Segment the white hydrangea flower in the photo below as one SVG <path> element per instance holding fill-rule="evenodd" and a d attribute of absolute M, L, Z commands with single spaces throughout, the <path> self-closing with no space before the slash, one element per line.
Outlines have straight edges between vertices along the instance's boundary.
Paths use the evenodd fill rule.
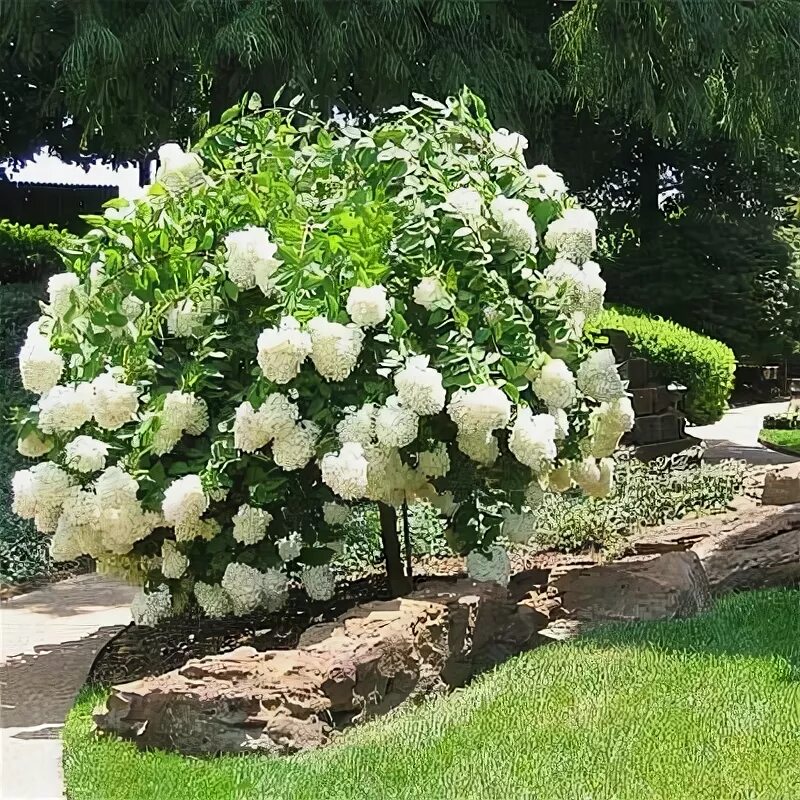
<path fill-rule="evenodd" d="M 353 286 L 349 292 L 346 306 L 347 312 L 355 324 L 361 327 L 373 327 L 378 325 L 386 319 L 389 309 L 387 296 L 385 288 L 379 284 L 371 287 Z"/>
<path fill-rule="evenodd" d="M 321 459 L 321 472 L 324 483 L 343 499 L 353 499 L 365 497 L 367 490 L 367 470 L 368 464 L 362 445 L 354 442 L 345 442 L 338 453 L 328 453 Z"/>
<path fill-rule="evenodd" d="M 503 520 L 501 528 L 502 535 L 514 543 L 524 544 L 528 542 L 534 534 L 536 527 L 536 518 L 532 513 L 528 512 L 516 513 L 506 509 L 503 513 Z"/>
<path fill-rule="evenodd" d="M 570 428 L 570 422 L 566 411 L 562 408 L 549 408 L 548 413 L 554 418 L 555 430 L 555 436 L 556 440 L 563 440 L 568 436 Z"/>
<path fill-rule="evenodd" d="M 80 383 L 75 386 L 55 386 L 41 397 L 38 404 L 39 410 L 38 427 L 45 433 L 68 433 L 78 429 L 92 418 L 94 396 L 91 384 L 87 383 Z"/>
<path fill-rule="evenodd" d="M 403 406 L 400 402 L 398 397 L 393 395 L 387 399 L 385 405 L 379 408 L 375 415 L 375 434 L 378 442 L 386 446 L 399 448 L 404 447 L 414 441 L 418 434 L 419 416 L 412 410 Z"/>
<path fill-rule="evenodd" d="M 249 226 L 244 229 L 230 233 L 224 238 L 227 251 L 226 268 L 229 279 L 240 288 L 246 290 L 258 285 L 265 296 L 274 293 L 273 276 L 283 262 L 275 257 L 277 245 L 270 240 L 268 230 L 259 227 Z"/>
<path fill-rule="evenodd" d="M 46 514 L 50 511 L 57 515 L 73 484 L 72 477 L 57 465 L 51 462 L 43 462 L 25 470 L 17 471 L 12 478 L 12 509 L 15 514 L 25 519 L 34 519 L 38 513 Z"/>
<path fill-rule="evenodd" d="M 207 429 L 209 422 L 208 409 L 205 401 L 192 392 L 172 391 L 166 395 L 161 416 L 163 425 L 169 428 L 195 436 L 202 434 Z"/>
<path fill-rule="evenodd" d="M 603 458 L 599 462 L 590 456 L 582 461 L 572 465 L 571 474 L 573 479 L 587 495 L 600 498 L 605 497 L 610 493 L 613 486 L 614 462 L 612 458 Z"/>
<path fill-rule="evenodd" d="M 566 194 L 567 188 L 564 180 L 562 176 L 554 171 L 549 166 L 542 164 L 538 164 L 527 171 L 533 183 L 540 189 L 540 196 L 543 198 L 559 198 Z"/>
<path fill-rule="evenodd" d="M 475 189 L 467 187 L 462 187 L 451 191 L 445 196 L 445 209 L 464 218 L 473 219 L 481 215 L 482 205 L 482 200 L 481 196 Z"/>
<path fill-rule="evenodd" d="M 93 416 L 99 427 L 108 430 L 117 430 L 126 423 L 135 419 L 138 409 L 140 392 L 137 387 L 119 382 L 112 373 L 104 373 L 93 380 L 91 386 L 94 393 L 93 406 Z"/>
<path fill-rule="evenodd" d="M 528 213 L 528 206 L 523 200 L 511 199 L 499 195 L 492 202 L 490 206 L 491 213 L 503 238 L 516 250 L 524 252 L 536 253 L 538 249 L 538 236 L 535 223 Z"/>
<path fill-rule="evenodd" d="M 620 399 L 625 396 L 625 388 L 617 369 L 613 352 L 609 349 L 603 349 L 592 352 L 589 356 L 580 366 L 577 372 L 577 384 L 582 392 L 595 400 L 603 402 L 611 402 Z"/>
<path fill-rule="evenodd" d="M 364 445 L 368 445 L 373 441 L 375 434 L 375 418 L 377 407 L 370 402 L 358 409 L 352 408 L 346 411 L 345 417 L 337 424 L 336 429 L 341 443 L 353 442 Z"/>
<path fill-rule="evenodd" d="M 175 526 L 175 537 L 178 542 L 189 542 L 196 538 L 200 538 L 208 541 L 214 538 L 220 532 L 221 527 L 217 521 L 213 519 L 205 520 L 197 518 L 190 518 L 180 523 Z"/>
<path fill-rule="evenodd" d="M 428 356 L 414 356 L 407 359 L 405 367 L 394 375 L 394 381 L 400 403 L 406 408 L 420 415 L 438 414 L 444 407 L 446 399 L 446 392 L 442 384 L 442 374 L 430 367 Z"/>
<path fill-rule="evenodd" d="M 94 512 L 91 521 L 85 522 L 87 517 L 86 510 L 80 500 L 74 504 L 71 497 L 58 520 L 49 548 L 50 554 L 54 561 L 72 561 L 84 555 L 89 555 L 96 557 L 104 552 L 102 540 L 97 524 L 99 513 L 94 495 L 89 492 L 81 492 L 94 506 Z"/>
<path fill-rule="evenodd" d="M 135 322 L 142 314 L 145 307 L 145 303 L 135 295 L 129 294 L 124 297 L 121 302 L 121 308 L 122 312 L 130 322 Z"/>
<path fill-rule="evenodd" d="M 568 491 L 572 485 L 570 464 L 566 463 L 550 471 L 546 476 L 548 490 L 553 492 L 560 493 Z"/>
<path fill-rule="evenodd" d="M 311 599 L 321 601 L 329 600 L 334 596 L 336 581 L 335 576 L 331 570 L 327 565 L 306 567 L 302 572 L 300 578 L 302 584 L 306 592 Z"/>
<path fill-rule="evenodd" d="M 234 443 L 236 448 L 248 452 L 253 452 L 265 446 L 275 438 L 291 433 L 299 417 L 298 408 L 283 395 L 276 392 L 267 396 L 259 409 L 255 411 L 250 403 L 246 401 L 237 408 L 234 425 Z"/>
<path fill-rule="evenodd" d="M 302 363 L 312 351 L 311 335 L 300 330 L 300 324 L 292 317 L 283 317 L 278 328 L 266 328 L 258 337 L 258 362 L 265 377 L 278 384 L 286 384 L 299 374 Z"/>
<path fill-rule="evenodd" d="M 40 436 L 37 431 L 32 431 L 23 438 L 19 438 L 17 442 L 17 451 L 26 458 L 37 458 L 47 453 L 52 447 L 52 440 L 45 436 Z"/>
<path fill-rule="evenodd" d="M 153 512 L 145 512 L 139 502 L 135 500 L 131 500 L 115 507 L 101 506 L 99 524 L 104 548 L 114 553 L 121 554 L 128 553 L 136 542 L 147 537 L 157 527 L 164 523 L 160 514 Z"/>
<path fill-rule="evenodd" d="M 236 615 L 242 615 L 251 612 L 264 602 L 264 591 L 263 574 L 253 567 L 237 562 L 231 562 L 227 566 L 221 581 L 221 587 L 231 599 L 233 611 Z"/>
<path fill-rule="evenodd" d="M 262 575 L 263 604 L 268 612 L 273 612 L 278 610 L 284 606 L 288 597 L 288 578 L 283 572 L 277 569 L 268 568 Z"/>
<path fill-rule="evenodd" d="M 575 377 L 565 362 L 560 359 L 552 359 L 543 366 L 538 376 L 532 381 L 532 387 L 535 394 L 549 409 L 563 409 L 568 408 L 574 404 L 576 397 L 576 388 Z"/>
<path fill-rule="evenodd" d="M 450 460 L 446 445 L 443 443 L 438 443 L 434 450 L 420 452 L 418 455 L 418 470 L 424 475 L 429 478 L 438 478 L 443 477 L 450 471 Z"/>
<path fill-rule="evenodd" d="M 232 519 L 233 525 L 233 536 L 236 541 L 249 546 L 262 540 L 266 535 L 268 528 L 274 517 L 267 511 L 247 504 L 242 504 Z"/>
<path fill-rule="evenodd" d="M 193 588 L 194 594 L 198 604 L 205 615 L 211 618 L 221 618 L 230 615 L 233 611 L 233 605 L 230 597 L 220 584 L 208 584 L 197 580 Z"/>
<path fill-rule="evenodd" d="M 101 507 L 110 507 L 114 508 L 124 506 L 137 501 L 138 483 L 133 477 L 117 466 L 112 466 L 106 468 L 96 479 L 94 485 L 96 494 Z"/>
<path fill-rule="evenodd" d="M 579 335 L 586 319 L 593 319 L 602 312 L 606 288 L 606 284 L 600 275 L 600 267 L 595 261 L 588 261 L 581 267 L 566 258 L 560 257 L 547 267 L 543 274 L 548 281 L 562 288 L 566 312 L 576 320 L 573 324 Z"/>
<path fill-rule="evenodd" d="M 303 540 L 299 533 L 293 531 L 289 536 L 281 539 L 276 542 L 278 553 L 282 561 L 287 562 L 295 560 L 300 556 L 303 546 Z"/>
<path fill-rule="evenodd" d="M 495 544 L 490 547 L 486 553 L 475 551 L 470 552 L 466 558 L 467 575 L 476 582 L 495 582 L 507 587 L 510 577 L 510 562 L 507 552 L 502 546 Z"/>
<path fill-rule="evenodd" d="M 364 335 L 361 329 L 353 325 L 346 326 L 336 322 L 331 322 L 324 317 L 318 316 L 309 321 L 308 326 L 312 342 L 311 358 L 318 372 L 325 378 L 332 381 L 342 381 L 348 377 L 355 367 L 363 345 Z"/>
<path fill-rule="evenodd" d="M 296 424 L 291 429 L 284 431 L 274 439 L 272 446 L 272 454 L 274 462 L 284 470 L 289 471 L 303 469 L 314 456 L 320 433 L 320 427 L 307 419 Z"/>
<path fill-rule="evenodd" d="M 179 194 L 202 185 L 205 181 L 202 160 L 198 154 L 184 151 L 178 143 L 168 143 L 161 146 L 158 151 L 159 165 L 156 175 L 156 180 L 162 184 L 170 193 Z"/>
<path fill-rule="evenodd" d="M 528 407 L 518 407 L 517 416 L 508 441 L 509 449 L 519 461 L 532 469 L 537 474 L 546 471 L 555 459 L 557 455 L 555 422 L 553 417 L 548 414 L 534 415 Z"/>
<path fill-rule="evenodd" d="M 165 490 L 162 509 L 166 523 L 172 526 L 178 525 L 188 520 L 200 518 L 209 507 L 209 499 L 203 489 L 201 480 L 198 475 L 187 475 L 173 481 Z"/>
<path fill-rule="evenodd" d="M 458 433 L 456 440 L 458 448 L 473 461 L 486 466 L 493 465 L 499 455 L 499 446 L 496 438 L 491 431 L 478 431 L 470 433 Z"/>
<path fill-rule="evenodd" d="M 82 435 L 77 437 L 65 446 L 65 465 L 78 471 L 86 473 L 104 470 L 109 449 L 107 444 L 91 437 Z"/>
<path fill-rule="evenodd" d="M 503 391 L 497 387 L 486 385 L 482 385 L 469 390 L 461 389 L 454 393 L 447 408 L 448 414 L 458 428 L 460 433 L 466 434 L 475 433 L 484 433 L 507 426 L 510 420 L 511 412 L 511 405 L 510 401 Z"/>
<path fill-rule="evenodd" d="M 161 566 L 161 571 L 164 577 L 168 579 L 179 579 L 184 575 L 189 564 L 189 558 L 178 549 L 176 543 L 171 540 L 165 540 L 162 545 L 161 554 L 162 561 Z"/>
<path fill-rule="evenodd" d="M 437 278 L 432 276 L 427 276 L 420 279 L 419 283 L 414 287 L 413 294 L 413 298 L 414 302 L 430 311 L 437 307 L 445 307 L 450 305 L 450 298 L 445 288 Z"/>
<path fill-rule="evenodd" d="M 325 542 L 324 546 L 333 552 L 335 556 L 340 556 L 344 554 L 345 550 L 345 542 L 342 540 L 334 540 L 336 541 Z"/>
<path fill-rule="evenodd" d="M 63 372 L 64 366 L 64 360 L 60 353 L 51 349 L 48 339 L 39 333 L 32 325 L 19 354 L 19 367 L 22 384 L 26 390 L 40 394 L 46 393 L 56 386 Z"/>
<path fill-rule="evenodd" d="M 54 317 L 61 318 L 68 311 L 72 303 L 73 292 L 80 297 L 82 291 L 80 285 L 80 281 L 77 275 L 73 273 L 62 273 L 51 276 L 48 282 L 48 289 L 49 305 L 50 311 Z"/>
<path fill-rule="evenodd" d="M 136 187 L 120 187 L 119 199 L 127 201 L 127 205 L 120 208 L 109 207 L 104 209 L 104 218 L 112 220 L 124 220 L 134 216 L 136 212 L 136 201 L 145 197 L 146 191 L 146 187 L 134 186 Z"/>
<path fill-rule="evenodd" d="M 206 318 L 205 314 L 200 308 L 196 307 L 193 301 L 187 298 L 172 305 L 167 312 L 166 319 L 168 332 L 172 335 L 181 338 L 197 337 L 202 334 Z"/>
<path fill-rule="evenodd" d="M 525 492 L 525 502 L 528 507 L 532 509 L 536 509 L 544 503 L 545 494 L 544 490 L 538 480 L 533 480 L 527 486 Z"/>
<path fill-rule="evenodd" d="M 562 216 L 552 221 L 548 227 L 544 238 L 545 246 L 549 249 L 554 250 L 560 256 L 581 265 L 589 259 L 596 248 L 597 219 L 589 209 L 573 208 L 564 209 Z"/>
<path fill-rule="evenodd" d="M 325 522 L 329 525 L 334 526 L 342 526 L 348 523 L 351 517 L 352 513 L 350 508 L 341 504 L 329 502 L 323 504 L 323 513 Z"/>
<path fill-rule="evenodd" d="M 143 589 L 134 598 L 131 605 L 131 612 L 135 625 L 153 627 L 172 616 L 172 600 L 168 586 L 161 584 L 154 592 L 146 593 Z"/>
<path fill-rule="evenodd" d="M 524 159 L 524 152 L 528 146 L 528 139 L 523 135 L 516 132 L 510 132 L 505 128 L 499 128 L 490 135 L 490 141 L 492 145 L 496 150 L 505 155 L 511 156 L 521 161 Z"/>

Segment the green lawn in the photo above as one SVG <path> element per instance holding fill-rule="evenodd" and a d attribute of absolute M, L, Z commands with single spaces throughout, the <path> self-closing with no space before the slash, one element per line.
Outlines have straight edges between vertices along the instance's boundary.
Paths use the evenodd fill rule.
<path fill-rule="evenodd" d="M 800 455 L 800 429 L 762 429 L 759 436 L 760 440 L 768 445 L 772 444 L 784 448 L 795 451 Z"/>
<path fill-rule="evenodd" d="M 299 757 L 272 759 L 258 756 L 197 759 L 159 752 L 139 753 L 132 744 L 91 734 L 90 711 L 104 692 L 84 692 L 71 713 L 64 732 L 66 782 L 71 800 L 301 800 L 402 800 L 766 800 L 800 799 L 800 590 L 731 595 L 707 615 L 686 621 L 613 627 L 572 643 L 548 646 L 518 657 L 465 689 L 364 726 L 342 737 L 337 747 Z"/>

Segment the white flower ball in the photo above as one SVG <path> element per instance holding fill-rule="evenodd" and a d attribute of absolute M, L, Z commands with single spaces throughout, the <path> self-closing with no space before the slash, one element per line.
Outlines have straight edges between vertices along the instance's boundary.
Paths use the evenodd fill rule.
<path fill-rule="evenodd" d="M 164 577 L 168 579 L 178 579 L 182 577 L 189 565 L 189 558 L 178 549 L 176 543 L 170 540 L 165 540 L 162 545 L 161 554 L 162 561 L 161 566 L 161 571 Z"/>
<path fill-rule="evenodd" d="M 107 468 L 99 475 L 94 484 L 97 497 L 101 507 L 108 507 L 115 508 L 128 505 L 137 501 L 138 483 L 133 477 L 117 466 L 112 466 Z"/>
<path fill-rule="evenodd" d="M 528 542 L 535 532 L 536 526 L 536 518 L 532 513 L 528 512 L 516 513 L 506 510 L 503 514 L 503 520 L 501 528 L 502 535 L 506 537 L 509 541 L 520 544 L 524 544 Z"/>
<path fill-rule="evenodd" d="M 491 466 L 499 456 L 499 448 L 497 440 L 491 431 L 478 431 L 470 433 L 458 433 L 456 440 L 458 448 L 472 460 L 485 466 Z"/>
<path fill-rule="evenodd" d="M 564 180 L 561 175 L 555 172 L 548 166 L 543 164 L 539 164 L 527 171 L 533 183 L 540 189 L 540 197 L 545 198 L 562 198 L 567 192 L 567 188 Z"/>
<path fill-rule="evenodd" d="M 135 625 L 153 627 L 172 616 L 172 601 L 169 588 L 163 583 L 153 592 L 147 593 L 143 590 L 136 595 L 131 604 L 131 612 Z"/>
<path fill-rule="evenodd" d="M 501 235 L 514 249 L 524 252 L 536 253 L 538 249 L 538 236 L 535 223 L 529 215 L 527 205 L 524 201 L 498 196 L 492 202 L 490 206 L 491 213 Z"/>
<path fill-rule="evenodd" d="M 375 434 L 379 443 L 389 447 L 403 448 L 415 440 L 418 433 L 419 416 L 412 410 L 403 406 L 396 395 L 386 399 L 386 404 L 378 409 L 375 416 Z"/>
<path fill-rule="evenodd" d="M 268 230 L 259 227 L 249 226 L 242 230 L 230 233 L 224 238 L 227 251 L 226 268 L 229 279 L 241 289 L 246 290 L 252 288 L 257 284 L 265 296 L 274 293 L 273 276 L 283 262 L 276 258 L 277 245 L 270 241 Z"/>
<path fill-rule="evenodd" d="M 273 612 L 278 610 L 284 606 L 288 597 L 288 578 L 284 573 L 277 569 L 269 568 L 262 575 L 263 604 L 268 612 Z"/>
<path fill-rule="evenodd" d="M 188 191 L 201 185 L 205 182 L 202 165 L 202 160 L 198 154 L 184 151 L 177 143 L 168 143 L 158 148 L 159 164 L 155 179 L 162 184 L 170 193 L 178 194 Z"/>
<path fill-rule="evenodd" d="M 187 475 L 173 481 L 165 490 L 162 508 L 165 521 L 168 525 L 175 526 L 185 521 L 200 518 L 209 507 L 209 499 L 203 489 L 200 477 L 196 475 Z"/>
<path fill-rule="evenodd" d="M 220 618 L 229 615 L 233 612 L 233 605 L 230 597 L 220 584 L 209 584 L 199 581 L 194 584 L 193 591 L 198 604 L 205 615 L 211 618 Z"/>
<path fill-rule="evenodd" d="M 296 532 L 292 532 L 289 536 L 281 539 L 276 542 L 278 553 L 282 561 L 287 562 L 297 559 L 301 554 L 303 546 L 303 541 L 301 536 Z"/>
<path fill-rule="evenodd" d="M 139 404 L 139 389 L 135 386 L 128 385 L 120 382 L 110 373 L 104 373 L 93 380 L 91 386 L 94 393 L 93 404 L 93 414 L 98 426 L 106 430 L 117 430 L 126 423 L 135 419 Z"/>
<path fill-rule="evenodd" d="M 544 241 L 547 248 L 555 251 L 560 256 L 581 265 L 589 259 L 596 248 L 597 219 L 589 209 L 569 208 L 564 210 L 561 217 L 551 222 L 545 234 Z"/>
<path fill-rule="evenodd" d="M 37 458 L 49 452 L 53 445 L 52 440 L 47 437 L 42 436 L 36 431 L 32 431 L 23 438 L 19 438 L 17 442 L 17 451 L 26 458 Z"/>
<path fill-rule="evenodd" d="M 260 508 L 253 507 L 247 504 L 242 504 L 232 519 L 233 525 L 233 536 L 236 541 L 248 545 L 252 545 L 263 539 L 266 535 L 268 527 L 273 518 L 269 512 Z"/>
<path fill-rule="evenodd" d="M 442 494 L 433 496 L 430 500 L 431 505 L 437 509 L 441 515 L 448 518 L 453 516 L 460 505 L 454 501 L 454 497 L 452 492 L 443 492 Z"/>
<path fill-rule="evenodd" d="M 322 601 L 329 600 L 334 596 L 336 580 L 334 575 L 328 566 L 324 565 L 306 567 L 302 572 L 300 578 L 303 586 L 306 592 L 312 600 Z"/>
<path fill-rule="evenodd" d="M 170 334 L 180 338 L 198 337 L 202 334 L 206 316 L 203 311 L 196 307 L 193 301 L 187 298 L 178 302 L 169 308 L 166 315 L 167 329 Z"/>
<path fill-rule="evenodd" d="M 413 293 L 413 298 L 414 302 L 430 311 L 437 307 L 445 307 L 450 305 L 450 298 L 445 288 L 436 277 L 427 276 L 420 279 L 419 283 L 415 287 Z"/>
<path fill-rule="evenodd" d="M 587 495 L 600 498 L 605 497 L 610 493 L 613 486 L 614 462 L 611 458 L 604 458 L 598 462 L 593 457 L 587 457 L 582 461 L 573 465 L 571 471 L 571 475 L 573 479 Z"/>
<path fill-rule="evenodd" d="M 94 472 L 104 469 L 109 449 L 107 444 L 88 436 L 79 436 L 65 446 L 65 465 L 82 473 Z"/>
<path fill-rule="evenodd" d="M 464 218 L 472 219 L 480 216 L 482 208 L 482 199 L 480 194 L 474 189 L 467 187 L 463 187 L 450 191 L 445 197 L 445 205 L 446 209 Z"/>
<path fill-rule="evenodd" d="M 522 161 L 524 158 L 524 151 L 528 146 L 528 140 L 524 135 L 514 132 L 510 132 L 505 128 L 500 128 L 492 133 L 490 137 L 490 141 L 493 147 L 502 154 L 511 156 Z"/>
<path fill-rule="evenodd" d="M 493 582 L 498 583 L 502 586 L 507 586 L 510 578 L 510 561 L 506 550 L 499 545 L 492 545 L 485 554 L 474 550 L 466 556 L 466 564 L 468 576 L 476 582 Z"/>
<path fill-rule="evenodd" d="M 548 414 L 533 415 L 530 409 L 526 407 L 520 407 L 517 411 L 517 416 L 508 441 L 509 449 L 521 463 L 529 467 L 537 474 L 545 472 L 550 466 L 557 456 L 557 449 L 555 441 L 555 422 L 553 417 Z"/>
<path fill-rule="evenodd" d="M 221 583 L 221 587 L 231 599 L 233 611 L 236 615 L 242 615 L 255 610 L 258 606 L 263 604 L 264 598 L 264 591 L 263 574 L 253 567 L 237 562 L 230 562 L 226 568 Z"/>
<path fill-rule="evenodd" d="M 73 293 L 79 296 L 81 293 L 80 281 L 77 275 L 73 273 L 62 273 L 51 276 L 48 282 L 48 291 L 50 311 L 54 317 L 58 318 L 63 317 L 70 307 L 72 303 Z"/>
<path fill-rule="evenodd" d="M 324 519 L 327 524 L 333 526 L 342 526 L 348 523 L 352 515 L 351 508 L 337 503 L 324 503 L 323 508 Z"/>
<path fill-rule="evenodd" d="M 348 442 L 343 444 L 338 453 L 326 453 L 321 462 L 321 472 L 324 483 L 343 499 L 353 499 L 365 497 L 367 490 L 367 469 L 368 465 L 363 448 L 360 444 L 353 442 Z"/>
<path fill-rule="evenodd" d="M 23 386 L 26 390 L 40 394 L 48 392 L 56 386 L 63 372 L 64 366 L 64 360 L 61 354 L 51 349 L 47 338 L 35 331 L 29 331 L 28 337 L 22 347 L 19 356 L 19 369 Z"/>
<path fill-rule="evenodd" d="M 365 446 L 373 442 L 375 434 L 375 418 L 377 407 L 371 403 L 367 403 L 359 409 L 351 409 L 347 411 L 345 417 L 335 427 L 341 443 L 354 442 Z"/>
<path fill-rule="evenodd" d="M 580 366 L 577 372 L 577 384 L 582 392 L 595 400 L 603 402 L 611 402 L 625 397 L 625 387 L 620 377 L 616 366 L 613 352 L 609 349 L 601 349 L 593 352 Z"/>
<path fill-rule="evenodd" d="M 346 306 L 347 312 L 355 324 L 361 327 L 373 327 L 378 325 L 386 319 L 389 310 L 386 289 L 380 285 L 369 287 L 355 286 L 350 289 Z"/>
<path fill-rule="evenodd" d="M 546 477 L 548 490 L 553 492 L 560 493 L 568 491 L 572 487 L 571 470 L 569 463 L 561 465 L 557 468 L 551 470 Z"/>
<path fill-rule="evenodd" d="M 325 378 L 332 381 L 344 381 L 354 369 L 362 348 L 364 335 L 360 328 L 353 325 L 346 326 L 336 322 L 331 322 L 320 316 L 316 316 L 308 324 L 312 345 L 311 358 L 318 372 Z"/>
<path fill-rule="evenodd" d="M 496 429 L 506 427 L 510 421 L 511 411 L 511 402 L 501 389 L 487 385 L 482 385 L 470 390 L 462 389 L 454 393 L 447 408 L 450 417 L 459 429 L 459 433 L 467 434 L 474 433 L 486 433 Z"/>
<path fill-rule="evenodd" d="M 246 401 L 237 407 L 234 423 L 234 447 L 250 454 L 267 445 L 271 438 L 265 424 L 264 417 L 254 410 L 250 402 Z"/>
<path fill-rule="evenodd" d="M 272 443 L 272 456 L 276 464 L 287 471 L 302 470 L 314 456 L 320 432 L 319 426 L 309 420 L 303 420 L 287 431 L 283 431 Z"/>
<path fill-rule="evenodd" d="M 443 477 L 450 471 L 450 460 L 446 445 L 443 443 L 438 443 L 434 450 L 420 452 L 418 455 L 418 470 L 424 475 L 429 478 L 438 478 Z"/>
<path fill-rule="evenodd" d="M 429 366 L 429 356 L 415 356 L 408 359 L 404 368 L 395 374 L 394 379 L 397 395 L 402 406 L 420 415 L 430 415 L 439 413 L 444 407 L 446 399 L 446 392 L 442 384 L 442 374 Z"/>
<path fill-rule="evenodd" d="M 278 384 L 286 384 L 298 375 L 302 364 L 312 350 L 311 335 L 300 330 L 299 323 L 292 317 L 283 317 L 278 328 L 267 328 L 258 337 L 258 362 L 265 377 Z"/>
<path fill-rule="evenodd" d="M 41 397 L 38 404 L 39 410 L 39 428 L 45 433 L 67 433 L 77 430 L 91 419 L 94 397 L 91 383 L 81 383 L 74 386 L 56 386 Z"/>
<path fill-rule="evenodd" d="M 563 409 L 568 408 L 574 404 L 576 397 L 576 390 L 575 377 L 565 362 L 560 359 L 552 359 L 543 366 L 537 378 L 533 379 L 532 386 L 535 395 L 550 409 Z"/>

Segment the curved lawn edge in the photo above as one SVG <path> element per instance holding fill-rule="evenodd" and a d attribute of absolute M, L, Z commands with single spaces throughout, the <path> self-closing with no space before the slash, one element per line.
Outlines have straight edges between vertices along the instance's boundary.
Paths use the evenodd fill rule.
<path fill-rule="evenodd" d="M 239 800 L 274 797 L 283 800 L 348 800 L 389 797 L 399 800 L 475 800 L 479 798 L 537 796 L 560 800 L 589 795 L 598 800 L 674 800 L 679 797 L 707 800 L 744 795 L 790 797 L 800 783 L 800 739 L 795 735 L 800 699 L 800 590 L 771 590 L 723 597 L 712 611 L 690 619 L 611 626 L 572 641 L 542 647 L 515 658 L 451 695 L 432 698 L 347 732 L 330 748 L 293 757 L 233 756 L 199 759 L 159 751 L 139 752 L 132 743 L 93 733 L 91 711 L 108 693 L 97 687 L 83 690 L 64 728 L 64 772 L 70 800 L 175 800 L 235 797 Z"/>
<path fill-rule="evenodd" d="M 762 429 L 759 434 L 757 441 L 763 446 L 768 449 L 781 454 L 800 458 L 800 430 L 796 430 L 798 437 L 798 445 L 794 447 L 770 441 L 768 437 L 771 433 L 777 432 L 771 429 Z"/>

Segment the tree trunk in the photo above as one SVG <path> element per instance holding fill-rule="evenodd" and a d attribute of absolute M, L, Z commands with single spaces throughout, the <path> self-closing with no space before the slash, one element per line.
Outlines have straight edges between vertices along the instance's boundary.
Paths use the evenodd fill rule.
<path fill-rule="evenodd" d="M 407 593 L 411 590 L 411 583 L 404 574 L 399 538 L 397 532 L 397 516 L 394 508 L 379 502 L 379 511 L 382 543 L 390 591 L 393 597 L 397 597 Z"/>
<path fill-rule="evenodd" d="M 659 197 L 660 175 L 659 148 L 650 131 L 645 131 L 642 138 L 641 149 L 641 159 L 639 179 L 639 219 L 640 237 L 642 246 L 646 247 L 652 243 L 656 235 L 660 218 Z"/>

